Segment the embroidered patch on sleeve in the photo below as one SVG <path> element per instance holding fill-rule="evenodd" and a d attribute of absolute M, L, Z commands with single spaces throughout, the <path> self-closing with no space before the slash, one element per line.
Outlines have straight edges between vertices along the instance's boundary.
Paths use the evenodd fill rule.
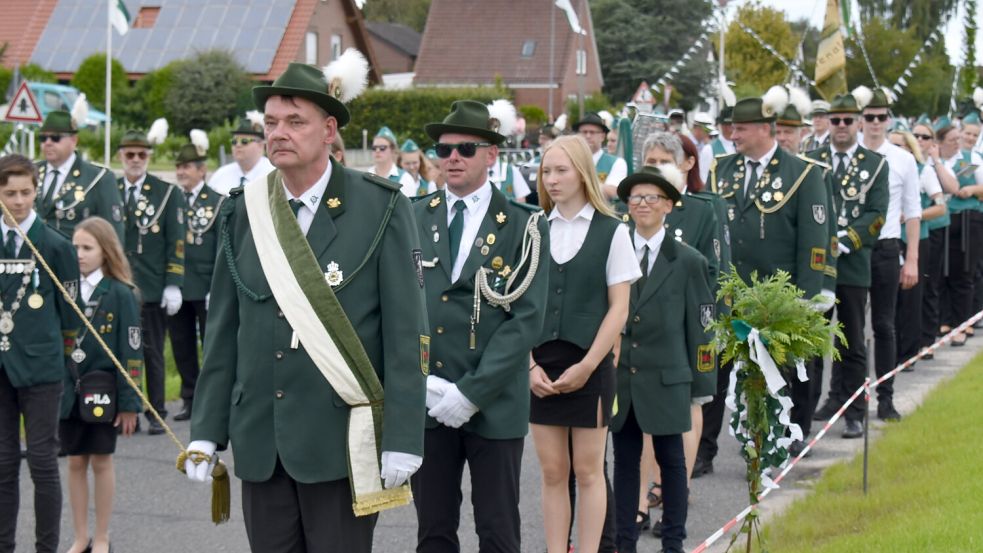
<path fill-rule="evenodd" d="M 429 375 L 430 349 L 430 344 L 431 340 L 430 336 L 420 335 L 420 356 L 421 370 L 424 375 Z"/>
<path fill-rule="evenodd" d="M 705 344 L 698 346 L 698 365 L 697 367 L 698 371 L 703 373 L 710 372 L 714 369 L 714 352 L 712 344 Z"/>
<path fill-rule="evenodd" d="M 812 248 L 810 259 L 810 267 L 814 270 L 822 272 L 825 271 L 826 253 L 824 248 Z"/>

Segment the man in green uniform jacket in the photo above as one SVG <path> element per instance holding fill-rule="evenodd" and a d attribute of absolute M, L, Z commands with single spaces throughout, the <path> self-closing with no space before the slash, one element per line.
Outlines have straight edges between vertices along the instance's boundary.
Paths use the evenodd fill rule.
<path fill-rule="evenodd" d="M 166 418 L 164 386 L 165 378 L 164 356 L 165 316 L 176 313 L 182 302 L 181 288 L 184 277 L 185 221 L 181 207 L 182 198 L 177 187 L 146 172 L 152 145 L 142 131 L 130 130 L 122 138 L 118 154 L 125 173 L 118 181 L 119 194 L 124 198 L 126 238 L 124 249 L 131 266 L 141 301 L 141 322 L 146 370 L 146 387 L 150 405 Z M 148 434 L 157 435 L 165 433 L 163 427 L 148 413 Z"/>
<path fill-rule="evenodd" d="M 309 550 L 370 551 L 377 511 L 409 501 L 409 491 L 403 484 L 422 462 L 428 344 L 422 277 L 410 203 L 391 182 L 345 168 L 332 160 L 328 150 L 338 131 L 350 118 L 347 108 L 333 94 L 349 94 L 350 84 L 329 80 L 319 68 L 294 62 L 273 84 L 252 90 L 257 107 L 265 112 L 265 130 L 271 161 L 278 169 L 232 193 L 222 210 L 220 251 L 212 286 L 204 362 L 196 389 L 186 472 L 192 480 L 206 481 L 215 451 L 233 443 L 236 475 L 243 480 L 243 514 L 252 551 L 285 552 Z"/>
<path fill-rule="evenodd" d="M 71 237 L 78 222 L 91 216 L 100 216 L 111 222 L 122 242 L 124 236 L 122 200 L 116 186 L 114 173 L 107 168 L 84 161 L 75 149 L 78 143 L 77 127 L 70 114 L 64 111 L 53 111 L 48 115 L 39 131 L 39 140 L 45 160 L 37 163 L 41 185 L 34 206 L 42 220 L 66 236 Z"/>
<path fill-rule="evenodd" d="M 427 390 L 428 417 L 425 444 L 427 456 L 413 483 L 419 525 L 417 552 L 446 551 L 449 544 L 457 544 L 462 469 L 466 461 L 471 474 L 476 523 L 481 551 L 520 552 L 519 479 L 523 441 L 529 423 L 529 354 L 542 332 L 546 302 L 549 256 L 548 225 L 540 209 L 510 200 L 488 180 L 488 169 L 497 159 L 504 137 L 489 127 L 488 108 L 478 101 L 456 101 L 444 122 L 428 124 L 425 131 L 433 140 L 447 184 L 445 189 L 417 199 L 413 205 L 421 244 L 430 326 L 434 333 Z M 519 296 L 495 304 L 488 300 L 508 293 Z M 539 247 L 524 253 L 524 237 Z M 505 289 L 508 277 L 515 277 L 513 289 Z"/>
<path fill-rule="evenodd" d="M 837 318 L 842 325 L 847 344 L 838 343 L 842 358 L 833 364 L 827 403 L 813 416 L 817 420 L 828 420 L 854 391 L 862 385 L 867 372 L 867 359 L 865 343 L 866 300 L 871 281 L 871 251 L 878 239 L 889 202 L 888 165 L 884 157 L 859 145 L 857 137 L 863 105 L 851 94 L 835 98 L 830 109 L 831 143 L 820 149 L 809 152 L 809 156 L 831 166 L 834 213 L 829 214 L 837 220 L 836 244 L 839 251 L 836 267 Z M 864 402 L 855 402 L 846 410 L 844 438 L 856 438 L 863 435 L 862 421 L 865 409 Z"/>

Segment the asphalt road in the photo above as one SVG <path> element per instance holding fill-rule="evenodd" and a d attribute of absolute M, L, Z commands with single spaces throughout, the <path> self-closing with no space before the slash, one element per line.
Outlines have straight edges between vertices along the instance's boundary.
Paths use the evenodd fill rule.
<path fill-rule="evenodd" d="M 144 433 L 119 441 L 116 455 L 117 495 L 111 526 L 111 537 L 116 553 L 245 552 L 248 548 L 240 509 L 239 482 L 233 478 L 232 501 L 232 521 L 217 527 L 210 522 L 209 486 L 192 484 L 175 470 L 176 447 L 164 436 L 151 437 Z M 723 431 L 721 438 L 721 452 L 715 462 L 715 473 L 693 481 L 689 513 L 687 549 L 695 547 L 746 506 L 745 466 L 737 451 L 736 441 Z M 863 440 L 844 440 L 839 437 L 841 421 L 817 447 L 813 454 L 795 467 L 780 489 L 772 493 L 763 504 L 766 519 L 806 493 L 823 469 L 833 463 L 851 457 L 861 449 Z M 970 340 L 964 348 L 942 348 L 934 361 L 918 363 L 914 373 L 902 373 L 896 385 L 896 405 L 904 415 L 912 412 L 924 396 L 938 381 L 950 377 L 983 347 L 982 337 Z M 523 551 L 533 553 L 544 552 L 540 498 L 540 474 L 531 438 L 527 438 L 523 461 L 521 506 Z M 415 512 L 410 506 L 384 513 L 380 518 L 375 535 L 375 552 L 407 553 L 414 550 L 416 525 Z M 21 507 L 17 531 L 18 551 L 33 551 L 33 491 L 26 464 L 22 462 L 21 481 Z M 470 486 L 465 472 L 465 488 L 460 535 L 463 552 L 477 551 L 470 499 Z M 62 551 L 70 545 L 73 534 L 65 480 L 65 462 L 61 459 L 63 486 L 65 493 L 61 537 Z M 660 550 L 659 541 L 647 534 L 639 543 L 639 551 L 655 552 Z M 187 440 L 189 428 L 186 423 L 171 423 L 178 436 Z M 721 551 L 729 538 L 723 538 L 711 551 Z M 871 424 L 875 437 L 881 424 L 874 419 Z M 224 455 L 225 462 L 231 463 L 231 455 Z M 95 514 L 90 510 L 90 527 Z"/>

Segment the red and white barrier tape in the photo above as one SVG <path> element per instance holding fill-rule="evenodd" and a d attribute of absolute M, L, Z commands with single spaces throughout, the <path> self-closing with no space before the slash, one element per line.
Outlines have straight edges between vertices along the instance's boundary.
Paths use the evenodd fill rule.
<path fill-rule="evenodd" d="M 922 349 L 914 356 L 899 365 L 893 370 L 872 382 L 867 378 L 862 386 L 858 388 L 826 423 L 816 435 L 803 449 L 798 456 L 791 460 L 773 481 L 776 486 L 767 488 L 758 496 L 759 502 L 765 498 L 784 478 L 801 459 L 806 456 L 813 446 L 823 438 L 829 430 L 839 419 L 848 407 L 862 394 L 867 393 L 866 401 L 869 400 L 870 390 L 907 368 L 926 355 L 934 352 L 943 345 L 947 344 L 955 335 L 963 332 L 972 325 L 983 318 L 983 310 L 974 315 L 931 345 Z M 702 553 L 714 543 L 746 518 L 759 505 L 749 505 L 689 553 Z"/>

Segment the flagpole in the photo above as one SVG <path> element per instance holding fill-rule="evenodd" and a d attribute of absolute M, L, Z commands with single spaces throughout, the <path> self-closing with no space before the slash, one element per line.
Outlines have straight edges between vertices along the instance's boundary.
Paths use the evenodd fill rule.
<path fill-rule="evenodd" d="M 106 84 L 105 96 L 106 102 L 106 118 L 104 126 L 104 165 L 109 168 L 110 144 L 111 110 L 111 71 L 112 49 L 112 0 L 106 0 L 107 14 L 107 37 L 106 60 L 106 76 L 105 80 Z"/>

